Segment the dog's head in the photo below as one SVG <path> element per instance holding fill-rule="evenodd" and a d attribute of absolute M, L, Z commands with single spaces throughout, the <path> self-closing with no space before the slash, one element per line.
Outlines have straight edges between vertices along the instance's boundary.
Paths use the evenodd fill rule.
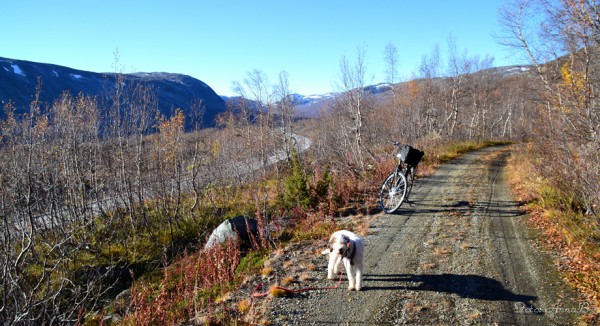
<path fill-rule="evenodd" d="M 346 257 L 351 259 L 354 255 L 354 243 L 346 236 L 332 236 L 329 241 L 328 247 L 330 248 L 325 250 L 321 253 L 324 255 L 330 253 L 334 253 L 339 255 L 343 257 Z"/>

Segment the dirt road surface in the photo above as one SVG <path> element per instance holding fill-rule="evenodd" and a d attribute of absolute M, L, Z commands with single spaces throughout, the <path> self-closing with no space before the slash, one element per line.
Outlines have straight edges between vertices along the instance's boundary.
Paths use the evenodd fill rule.
<path fill-rule="evenodd" d="M 571 301 L 572 294 L 565 289 L 548 255 L 532 245 L 531 234 L 524 226 L 525 215 L 513 199 L 505 179 L 505 166 L 510 152 L 509 147 L 493 147 L 466 154 L 439 168 L 435 174 L 417 180 L 410 198 L 410 204 L 404 203 L 395 214 L 378 216 L 365 237 L 365 272 L 362 292 L 348 291 L 345 274 L 341 286 L 333 290 L 310 291 L 287 298 L 274 298 L 268 301 L 268 320 L 275 325 L 390 325 L 410 324 L 427 325 L 474 324 L 523 325 L 564 325 L 573 323 L 576 315 L 584 308 Z M 335 281 L 326 280 L 326 257 L 313 257 L 311 263 L 300 259 L 305 252 L 285 258 L 302 263 L 288 264 L 289 273 L 304 273 L 306 279 L 314 278 L 310 286 L 334 285 Z"/>

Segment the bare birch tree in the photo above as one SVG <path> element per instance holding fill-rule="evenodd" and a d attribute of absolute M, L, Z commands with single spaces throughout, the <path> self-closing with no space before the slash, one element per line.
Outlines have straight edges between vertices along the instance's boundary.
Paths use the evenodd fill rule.
<path fill-rule="evenodd" d="M 285 71 L 283 71 L 279 74 L 278 83 L 275 87 L 276 100 L 279 114 L 281 119 L 280 122 L 281 138 L 283 139 L 284 149 L 288 162 L 291 158 L 291 152 L 293 145 L 293 119 L 294 109 L 292 101 L 292 95 L 290 91 L 289 80 L 289 74 Z"/>
<path fill-rule="evenodd" d="M 557 172 L 562 181 L 554 185 L 566 192 L 575 192 L 574 198 L 581 198 L 581 203 L 586 213 L 598 215 L 600 184 L 600 153 L 599 143 L 600 125 L 599 94 L 600 56 L 598 51 L 600 28 L 600 2 L 593 0 L 527 1 L 519 0 L 508 3 L 501 13 L 502 34 L 499 41 L 525 55 L 534 67 L 543 89 L 544 106 L 538 106 L 544 113 L 539 136 L 548 139 L 547 146 L 539 146 L 540 155 L 555 164 L 565 164 L 560 168 L 545 172 L 553 175 L 553 179 L 557 179 Z M 563 157 L 558 163 L 554 157 Z"/>
<path fill-rule="evenodd" d="M 393 43 L 389 42 L 384 49 L 384 55 L 385 71 L 386 81 L 392 85 L 398 82 L 398 72 L 399 66 L 398 51 L 396 47 Z"/>
<path fill-rule="evenodd" d="M 370 108 L 370 95 L 365 89 L 367 78 L 367 69 L 365 60 L 366 52 L 364 48 L 358 47 L 356 51 L 356 61 L 352 64 L 345 55 L 340 60 L 340 73 L 339 78 L 340 88 L 342 92 L 338 100 L 343 110 L 349 114 L 348 119 L 339 126 L 352 137 L 352 145 L 350 146 L 352 153 L 352 158 L 360 171 L 364 170 L 365 166 L 363 136 L 363 131 L 366 111 Z"/>

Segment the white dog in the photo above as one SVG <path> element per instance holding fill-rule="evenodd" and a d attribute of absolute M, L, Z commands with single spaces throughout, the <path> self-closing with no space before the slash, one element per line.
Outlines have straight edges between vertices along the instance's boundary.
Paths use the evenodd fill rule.
<path fill-rule="evenodd" d="M 362 284 L 363 264 L 364 246 L 363 239 L 354 233 L 346 230 L 341 230 L 333 233 L 330 238 L 329 243 L 329 248 L 322 252 L 323 255 L 329 254 L 328 273 L 328 279 L 334 279 L 339 272 L 338 268 L 340 260 L 342 260 L 348 276 L 349 284 L 348 290 L 353 290 L 360 291 Z"/>

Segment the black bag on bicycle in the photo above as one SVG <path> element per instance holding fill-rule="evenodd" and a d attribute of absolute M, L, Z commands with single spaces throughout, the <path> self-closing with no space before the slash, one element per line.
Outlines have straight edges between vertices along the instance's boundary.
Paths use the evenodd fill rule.
<path fill-rule="evenodd" d="M 405 162 L 405 163 L 414 167 L 416 167 L 419 162 L 420 162 L 424 155 L 424 152 L 414 148 L 408 145 L 404 145 L 401 149 L 400 154 L 400 159 Z"/>

